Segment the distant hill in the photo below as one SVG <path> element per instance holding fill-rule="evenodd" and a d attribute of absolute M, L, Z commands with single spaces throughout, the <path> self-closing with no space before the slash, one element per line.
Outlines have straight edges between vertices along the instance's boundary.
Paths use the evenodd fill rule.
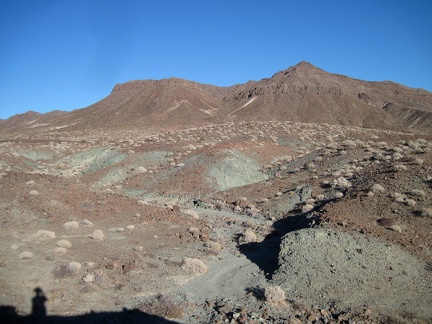
<path fill-rule="evenodd" d="M 228 87 L 218 87 L 175 78 L 155 80 L 132 81 L 122 84 L 115 85 L 110 95 L 89 107 L 68 112 L 52 112 L 45 114 L 30 112 L 12 117 L 5 121 L 0 121 L 0 132 L 17 131 L 43 131 L 142 127 L 149 126 L 157 128 L 189 127 L 232 121 L 277 120 L 323 123 L 395 130 L 407 130 L 432 133 L 432 93 L 425 90 L 410 88 L 390 81 L 380 82 L 364 81 L 326 72 L 306 62 L 302 62 L 268 78 Z"/>

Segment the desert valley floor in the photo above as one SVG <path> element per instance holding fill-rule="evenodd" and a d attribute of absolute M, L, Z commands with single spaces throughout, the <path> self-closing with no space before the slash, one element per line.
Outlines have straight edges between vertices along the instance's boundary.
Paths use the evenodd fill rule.
<path fill-rule="evenodd" d="M 141 322 L 170 323 L 429 323 L 432 316 L 432 136 L 382 130 L 324 124 L 268 121 L 229 123 L 161 132 L 138 129 L 103 131 L 56 131 L 32 135 L 2 136 L 0 143 L 0 299 L 3 315 L 20 322 L 31 312 L 35 288 L 39 287 L 46 297 L 45 307 L 49 318 L 64 322 L 71 318 L 92 322 L 98 313 L 100 322 L 122 323 Z"/>

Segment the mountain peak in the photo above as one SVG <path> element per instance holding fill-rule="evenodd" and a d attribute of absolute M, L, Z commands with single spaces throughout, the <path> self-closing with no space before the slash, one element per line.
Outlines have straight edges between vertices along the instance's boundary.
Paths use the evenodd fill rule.
<path fill-rule="evenodd" d="M 292 67 L 297 68 L 318 68 L 309 62 L 305 61 L 302 61 L 300 62 L 294 66 Z"/>
<path fill-rule="evenodd" d="M 431 132 L 432 112 L 432 93 L 422 92 L 390 82 L 367 82 L 327 72 L 306 61 L 302 61 L 287 69 L 276 73 L 272 77 L 227 87 L 218 87 L 174 77 L 158 80 L 136 80 L 115 85 L 110 95 L 87 108 L 77 110 L 70 113 L 53 113 L 42 115 L 35 112 L 28 112 L 9 120 L 10 128 L 29 127 L 34 128 L 37 120 L 37 125 L 45 125 L 50 128 L 69 124 L 71 129 L 142 126 L 147 125 L 162 127 L 185 125 L 193 127 L 206 124 L 236 120 L 244 121 L 265 120 L 284 120 L 348 125 L 377 128 L 398 129 L 405 127 Z M 0 130 L 7 128 L 6 121 L 2 121 Z"/>

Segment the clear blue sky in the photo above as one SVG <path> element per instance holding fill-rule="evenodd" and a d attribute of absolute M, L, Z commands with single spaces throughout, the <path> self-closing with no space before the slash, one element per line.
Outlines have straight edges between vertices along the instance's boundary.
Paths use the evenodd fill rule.
<path fill-rule="evenodd" d="M 115 84 L 138 79 L 160 79 L 174 76 L 203 83 L 225 86 L 268 77 L 301 61 L 307 61 L 327 71 L 370 81 L 391 80 L 412 87 L 432 90 L 432 0 L 291 0 L 182 0 L 160 1 L 118 0 L 0 0 L 0 118 L 5 119 L 12 115 L 30 110 L 41 112 L 56 110 L 70 110 L 85 107 L 107 96 Z"/>

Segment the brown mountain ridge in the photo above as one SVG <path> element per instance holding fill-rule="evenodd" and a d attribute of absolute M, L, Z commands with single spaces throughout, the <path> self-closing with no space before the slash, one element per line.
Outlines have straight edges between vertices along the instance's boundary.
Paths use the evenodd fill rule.
<path fill-rule="evenodd" d="M 46 132 L 44 131 L 118 128 L 149 126 L 161 129 L 166 128 L 190 126 L 199 126 L 211 123 L 221 123 L 231 121 L 268 121 L 272 120 L 322 123 L 394 130 L 406 130 L 431 133 L 432 127 L 432 93 L 425 90 L 410 88 L 390 81 L 380 82 L 364 81 L 326 72 L 307 62 L 301 62 L 296 65 L 259 81 L 253 81 L 228 87 L 221 87 L 194 82 L 176 78 L 157 80 L 132 81 L 115 85 L 110 95 L 88 107 L 70 112 L 52 112 L 45 114 L 30 112 L 12 117 L 5 121 L 0 121 L 0 132 L 17 131 Z"/>

